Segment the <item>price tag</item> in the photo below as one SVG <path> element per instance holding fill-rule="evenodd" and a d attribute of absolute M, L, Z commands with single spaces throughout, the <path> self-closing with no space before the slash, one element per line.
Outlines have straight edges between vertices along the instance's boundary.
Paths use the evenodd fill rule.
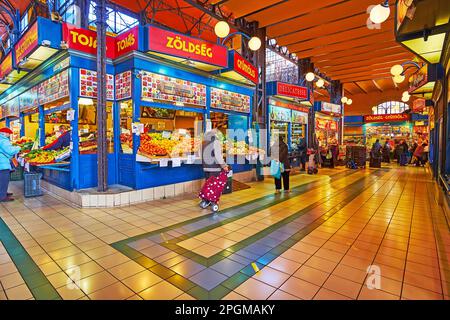
<path fill-rule="evenodd" d="M 168 165 L 168 159 L 160 159 L 160 167 L 167 167 Z"/>
<path fill-rule="evenodd" d="M 66 117 L 67 121 L 73 121 L 75 118 L 75 110 L 71 109 L 67 111 L 67 115 Z"/>
<path fill-rule="evenodd" d="M 172 161 L 172 167 L 180 167 L 181 165 L 181 159 L 179 158 L 173 158 Z"/>
<path fill-rule="evenodd" d="M 187 155 L 187 164 L 194 164 L 195 160 L 195 155 Z"/>
<path fill-rule="evenodd" d="M 171 132 L 167 131 L 163 131 L 162 136 L 162 138 L 166 139 L 170 139 L 171 135 Z"/>

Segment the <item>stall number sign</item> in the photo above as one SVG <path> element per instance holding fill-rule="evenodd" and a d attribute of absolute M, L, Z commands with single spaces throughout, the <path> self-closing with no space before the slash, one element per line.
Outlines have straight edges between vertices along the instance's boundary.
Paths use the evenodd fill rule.
<path fill-rule="evenodd" d="M 80 96 L 93 98 L 97 98 L 97 72 L 85 69 L 80 69 Z M 107 73 L 106 94 L 108 100 L 114 100 L 114 76 Z"/>
<path fill-rule="evenodd" d="M 149 34 L 149 39 L 148 50 L 151 51 L 170 55 L 189 59 L 223 67 L 228 67 L 228 53 L 226 47 L 212 43 L 207 42 L 201 39 L 195 38 L 171 31 L 153 26 L 149 26 L 148 30 Z"/>
<path fill-rule="evenodd" d="M 127 72 L 120 73 L 115 76 L 115 81 L 116 99 L 119 100 L 130 98 L 132 95 L 132 72 L 130 71 L 125 71 Z"/>
<path fill-rule="evenodd" d="M 164 75 L 161 75 L 144 71 L 142 74 L 142 90 L 141 95 L 143 100 L 151 101 L 152 99 L 170 102 L 174 104 L 180 103 L 199 106 L 206 106 L 206 86 L 204 85 L 181 79 L 169 77 Z"/>
<path fill-rule="evenodd" d="M 216 88 L 211 88 L 211 107 L 218 109 L 234 111 L 248 113 L 250 112 L 250 96 L 228 91 Z"/>
<path fill-rule="evenodd" d="M 68 70 L 66 70 L 46 80 L 38 85 L 38 96 L 39 104 L 45 104 L 65 97 L 69 96 L 69 87 L 68 74 Z"/>

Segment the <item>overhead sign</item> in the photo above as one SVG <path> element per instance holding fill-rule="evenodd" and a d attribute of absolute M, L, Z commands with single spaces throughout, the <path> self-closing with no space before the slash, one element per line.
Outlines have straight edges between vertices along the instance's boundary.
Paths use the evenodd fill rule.
<path fill-rule="evenodd" d="M 66 42 L 69 48 L 75 50 L 87 53 L 93 55 L 97 55 L 97 34 L 95 31 L 79 28 L 71 24 L 63 23 L 63 38 Z M 115 38 L 106 35 L 106 54 L 107 58 L 114 59 L 115 57 Z"/>
<path fill-rule="evenodd" d="M 39 23 L 35 22 L 22 37 L 17 43 L 14 47 L 15 48 L 16 60 L 18 62 L 22 61 L 25 58 L 38 46 L 38 24 Z"/>
<path fill-rule="evenodd" d="M 324 112 L 332 114 L 340 115 L 342 113 L 341 110 L 342 106 L 338 104 L 334 104 L 326 102 L 321 102 L 321 111 Z"/>
<path fill-rule="evenodd" d="M 234 70 L 246 78 L 250 80 L 257 85 L 258 81 L 258 70 L 255 66 L 245 59 L 235 51 L 234 51 L 233 55 L 234 65 Z"/>
<path fill-rule="evenodd" d="M 201 62 L 212 65 L 220 66 L 224 68 L 228 66 L 227 50 L 225 46 L 220 45 L 204 41 L 204 40 L 188 36 L 161 28 L 153 26 L 148 26 L 148 51 L 166 54 Z"/>
<path fill-rule="evenodd" d="M 390 114 L 386 115 L 368 115 L 364 116 L 364 121 L 365 123 L 376 122 L 397 122 L 408 121 L 410 118 L 409 114 Z"/>
<path fill-rule="evenodd" d="M 409 90 L 408 90 L 410 93 L 425 85 L 428 81 L 428 65 L 426 64 L 417 72 L 412 75 L 409 80 Z"/>
<path fill-rule="evenodd" d="M 409 78 L 409 90 L 408 88 L 409 93 L 420 93 L 433 92 L 434 84 L 435 82 L 443 77 L 444 73 L 444 69 L 440 63 L 433 64 L 426 64 Z"/>
<path fill-rule="evenodd" d="M 118 35 L 115 39 L 115 56 L 116 58 L 126 54 L 132 51 L 138 50 L 139 32 L 139 27 L 137 26 L 123 33 Z"/>
<path fill-rule="evenodd" d="M 3 61 L 1 62 L 0 67 L 0 78 L 2 78 L 2 79 L 7 76 L 7 75 L 13 71 L 13 65 L 12 56 L 12 52 L 9 52 L 5 57 Z"/>
<path fill-rule="evenodd" d="M 285 83 L 277 81 L 276 82 L 272 82 L 267 84 L 268 90 L 268 95 L 274 95 L 303 100 L 308 100 L 308 89 L 305 87 L 297 85 Z"/>
<path fill-rule="evenodd" d="M 307 107 L 301 105 L 290 103 L 288 103 L 281 101 L 273 99 L 269 99 L 269 105 L 271 105 L 289 109 L 298 111 L 306 113 L 308 113 L 310 109 Z"/>

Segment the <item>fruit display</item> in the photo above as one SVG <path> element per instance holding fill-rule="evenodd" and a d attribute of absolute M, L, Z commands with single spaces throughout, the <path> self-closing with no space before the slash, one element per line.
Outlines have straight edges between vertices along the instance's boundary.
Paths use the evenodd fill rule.
<path fill-rule="evenodd" d="M 31 150 L 33 146 L 34 142 L 33 140 L 27 137 L 21 137 L 21 138 L 13 143 L 15 145 L 21 147 L 20 153 L 21 152 L 25 152 Z"/>
<path fill-rule="evenodd" d="M 45 145 L 48 145 L 52 143 L 57 140 L 57 139 L 56 135 L 49 135 L 51 136 L 47 136 L 45 139 Z"/>
<path fill-rule="evenodd" d="M 139 151 L 142 155 L 150 156 L 163 157 L 167 156 L 172 157 L 179 157 L 199 150 L 201 142 L 184 135 L 173 133 L 170 136 L 170 138 L 163 137 L 162 133 L 148 133 L 140 135 L 141 141 Z"/>
<path fill-rule="evenodd" d="M 227 146 L 226 144 L 227 152 L 230 155 L 236 156 L 234 155 L 241 156 L 250 156 L 253 158 L 258 156 L 263 156 L 265 153 L 265 151 L 256 147 L 252 146 L 250 146 L 244 141 L 239 141 Z"/>
<path fill-rule="evenodd" d="M 51 163 L 55 162 L 55 157 L 57 153 L 58 152 L 47 150 L 43 150 L 39 149 L 37 150 L 33 150 L 28 153 L 28 154 L 24 155 L 24 159 L 31 164 L 44 164 Z"/>

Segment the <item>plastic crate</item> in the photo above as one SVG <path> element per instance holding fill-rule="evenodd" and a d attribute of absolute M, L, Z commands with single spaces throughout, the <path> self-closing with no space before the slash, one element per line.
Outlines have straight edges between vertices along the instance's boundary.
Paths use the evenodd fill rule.
<path fill-rule="evenodd" d="M 24 173 L 24 196 L 27 197 L 31 197 L 42 196 L 42 191 L 40 182 L 42 175 L 41 173 Z"/>
<path fill-rule="evenodd" d="M 10 177 L 10 181 L 19 181 L 23 180 L 23 178 L 24 172 L 23 167 L 19 166 L 18 168 L 15 168 L 15 170 L 11 172 Z"/>

